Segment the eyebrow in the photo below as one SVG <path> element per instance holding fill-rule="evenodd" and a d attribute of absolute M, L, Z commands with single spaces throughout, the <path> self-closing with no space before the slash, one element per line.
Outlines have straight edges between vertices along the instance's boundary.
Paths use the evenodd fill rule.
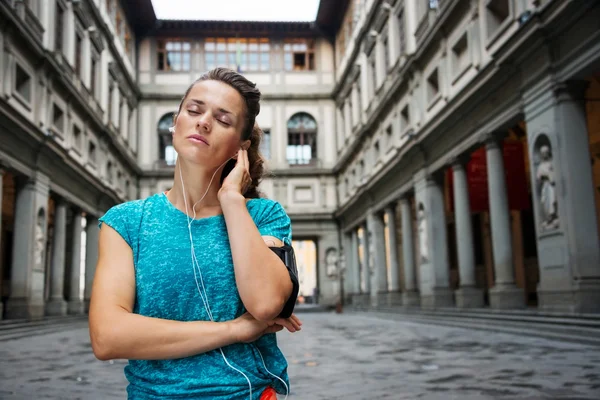
<path fill-rule="evenodd" d="M 235 114 L 232 112 L 223 108 L 218 108 L 218 112 L 219 111 L 223 113 L 228 114 L 235 117 Z M 190 99 L 190 101 L 196 103 L 196 104 L 206 106 L 206 104 L 204 101 L 195 99 Z"/>

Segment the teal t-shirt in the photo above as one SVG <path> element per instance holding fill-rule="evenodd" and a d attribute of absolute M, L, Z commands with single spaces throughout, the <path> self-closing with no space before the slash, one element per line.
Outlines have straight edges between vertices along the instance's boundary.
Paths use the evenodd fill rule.
<path fill-rule="evenodd" d="M 206 321 L 210 320 L 197 287 L 192 259 L 187 216 L 170 202 L 163 192 L 141 200 L 130 201 L 113 207 L 99 220 L 115 229 L 132 248 L 135 268 L 136 290 L 134 313 L 146 316 L 179 321 Z M 200 355 L 172 360 L 130 360 L 124 371 L 129 383 L 127 390 L 129 399 L 249 399 L 249 384 L 243 375 L 228 366 L 218 349 Z M 230 321 L 246 312 L 236 286 L 232 257 L 224 216 L 218 215 L 192 221 L 191 228 L 196 258 L 202 275 L 209 305 L 215 321 Z M 265 370 L 260 352 L 269 371 L 284 380 L 289 387 L 286 359 L 278 347 L 275 334 L 268 334 L 251 344 L 233 344 L 222 349 L 230 365 L 244 372 L 252 383 L 252 399 L 258 399 L 265 387 L 272 386 L 279 393 L 285 393 L 285 386 Z M 273 200 L 261 198 L 248 200 L 247 208 L 261 235 L 275 236 L 288 244 L 291 240 L 291 226 L 289 218 L 281 205 Z M 202 287 L 197 268 L 197 282 Z"/>

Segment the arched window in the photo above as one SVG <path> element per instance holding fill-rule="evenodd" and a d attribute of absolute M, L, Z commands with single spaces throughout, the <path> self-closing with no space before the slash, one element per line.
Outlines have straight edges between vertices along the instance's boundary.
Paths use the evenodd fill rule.
<path fill-rule="evenodd" d="M 302 112 L 294 115 L 287 122 L 288 134 L 287 160 L 290 165 L 305 165 L 314 164 L 317 159 L 316 143 L 317 135 L 317 125 L 315 119 L 307 113 Z"/>
<path fill-rule="evenodd" d="M 163 116 L 160 120 L 158 124 L 159 146 L 159 157 L 160 161 L 167 165 L 171 166 L 175 165 L 177 158 L 177 154 L 173 146 L 172 139 L 172 134 L 169 130 L 170 127 L 173 126 L 173 119 L 174 113 L 168 113 Z"/>

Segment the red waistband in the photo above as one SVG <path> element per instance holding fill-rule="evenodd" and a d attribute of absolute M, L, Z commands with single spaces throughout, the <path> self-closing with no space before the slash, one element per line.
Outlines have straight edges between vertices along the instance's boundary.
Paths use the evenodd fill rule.
<path fill-rule="evenodd" d="M 269 387 L 261 394 L 260 400 L 277 400 L 277 396 L 276 392 L 273 388 Z"/>

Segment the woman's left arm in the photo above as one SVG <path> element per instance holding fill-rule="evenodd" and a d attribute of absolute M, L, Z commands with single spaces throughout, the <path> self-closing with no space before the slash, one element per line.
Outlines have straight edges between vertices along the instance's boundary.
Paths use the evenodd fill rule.
<path fill-rule="evenodd" d="M 292 291 L 293 287 L 288 270 L 279 257 L 270 249 L 265 240 L 273 241 L 275 245 L 283 245 L 277 239 L 270 237 L 262 237 L 247 208 L 246 200 L 241 193 L 232 190 L 221 193 L 220 201 L 226 223 L 234 265 L 236 283 L 242 300 L 247 311 L 255 318 L 262 321 L 270 321 L 276 319 L 281 312 Z"/>

